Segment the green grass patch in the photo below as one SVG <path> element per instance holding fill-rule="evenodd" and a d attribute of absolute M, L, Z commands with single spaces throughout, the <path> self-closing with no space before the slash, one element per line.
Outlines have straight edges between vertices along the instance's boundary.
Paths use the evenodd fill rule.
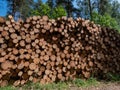
<path fill-rule="evenodd" d="M 11 86 L 7 86 L 3 87 L 0 87 L 0 90 L 19 90 L 15 87 Z"/>
<path fill-rule="evenodd" d="M 42 85 L 39 83 L 28 83 L 23 86 L 19 87 L 15 87 L 11 86 L 0 87 L 0 90 L 67 90 L 68 86 L 67 83 L 63 82 L 59 82 L 57 83 L 53 83 Z"/>
<path fill-rule="evenodd" d="M 120 82 L 120 75 L 118 74 L 114 74 L 109 73 L 107 74 L 107 78 L 109 81 L 116 82 Z"/>
<path fill-rule="evenodd" d="M 84 87 L 95 86 L 99 84 L 99 83 L 95 78 L 91 78 L 87 80 L 77 79 L 73 81 L 74 82 L 72 83 L 78 87 Z"/>
<path fill-rule="evenodd" d="M 68 88 L 68 85 L 64 82 L 59 82 L 57 83 L 53 83 L 42 85 L 39 83 L 33 83 L 27 84 L 21 88 L 23 89 L 21 90 L 63 90 Z"/>
<path fill-rule="evenodd" d="M 72 81 L 64 82 L 53 83 L 42 85 L 39 83 L 31 83 L 31 82 L 24 85 L 25 86 L 14 87 L 12 86 L 0 87 L 0 90 L 70 90 L 68 89 L 72 86 L 69 85 L 71 85 L 75 87 L 80 87 L 84 88 L 93 86 L 97 86 L 102 82 L 100 81 L 95 80 L 97 79 L 90 77 L 92 78 L 90 78 L 86 80 L 81 79 L 77 79 Z M 108 78 L 111 79 L 107 82 L 114 81 L 120 81 L 120 75 L 118 75 L 108 74 Z"/>

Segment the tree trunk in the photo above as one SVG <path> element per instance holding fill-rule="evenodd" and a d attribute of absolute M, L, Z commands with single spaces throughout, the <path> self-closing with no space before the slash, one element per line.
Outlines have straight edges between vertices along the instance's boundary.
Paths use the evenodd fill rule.
<path fill-rule="evenodd" d="M 91 4 L 91 0 L 88 0 L 89 8 L 90 18 L 92 22 L 92 9 Z"/>

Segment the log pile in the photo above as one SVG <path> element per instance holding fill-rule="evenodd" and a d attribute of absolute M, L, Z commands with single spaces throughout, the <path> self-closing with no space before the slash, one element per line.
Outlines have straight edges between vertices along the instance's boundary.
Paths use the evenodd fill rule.
<path fill-rule="evenodd" d="M 96 77 L 101 77 L 105 74 L 109 72 L 114 73 L 119 73 L 120 75 L 120 35 L 117 31 L 107 28 L 101 28 L 100 26 L 93 23 L 88 20 L 85 20 L 81 18 L 77 18 L 77 19 L 62 17 L 55 20 L 54 19 L 50 19 L 46 16 L 41 17 L 39 16 L 35 16 L 27 18 L 25 21 L 21 20 L 21 19 L 16 22 L 11 15 L 10 17 L 9 15 L 9 20 L 5 21 L 5 23 L 0 26 L 0 86 L 4 86 L 8 84 L 12 84 L 15 86 L 22 85 L 30 81 L 35 82 L 39 82 L 43 84 L 60 81 L 72 80 L 76 78 L 88 78 L 92 76 L 93 75 Z"/>

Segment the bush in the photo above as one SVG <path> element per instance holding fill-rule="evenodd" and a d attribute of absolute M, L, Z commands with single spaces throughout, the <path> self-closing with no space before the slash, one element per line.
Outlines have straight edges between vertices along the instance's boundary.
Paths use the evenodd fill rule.
<path fill-rule="evenodd" d="M 31 11 L 31 15 L 34 16 L 34 15 L 41 16 L 46 15 L 50 18 L 55 19 L 59 17 L 66 16 L 67 14 L 65 10 L 62 6 L 58 6 L 52 9 L 47 5 L 49 4 L 42 4 L 39 6 L 40 7 L 36 9 Z"/>
<path fill-rule="evenodd" d="M 108 27 L 118 30 L 120 33 L 120 26 L 119 26 L 117 21 L 108 14 L 102 15 L 104 16 L 97 14 L 99 13 L 94 12 L 93 15 L 93 20 L 96 24 L 100 24 L 102 26 Z"/>

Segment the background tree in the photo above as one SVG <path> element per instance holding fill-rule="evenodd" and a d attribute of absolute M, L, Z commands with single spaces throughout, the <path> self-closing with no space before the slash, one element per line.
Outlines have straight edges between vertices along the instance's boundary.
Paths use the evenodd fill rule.
<path fill-rule="evenodd" d="M 52 10 L 55 6 L 55 4 L 56 0 L 49 0 L 45 3 L 47 3 Z"/>
<path fill-rule="evenodd" d="M 73 17 L 74 15 L 74 11 L 75 13 L 76 9 L 73 4 L 74 0 L 56 0 L 56 6 L 62 5 L 65 9 L 67 13 L 68 18 L 69 17 Z"/>
<path fill-rule="evenodd" d="M 72 18 L 81 17 L 87 19 L 89 19 L 95 21 L 97 23 L 102 25 L 103 26 L 107 26 L 112 27 L 116 29 L 119 29 L 120 27 L 120 4 L 117 0 L 48 0 L 45 2 L 43 3 L 42 1 L 44 0 L 6 0 L 8 3 L 8 14 L 10 14 L 17 18 L 22 18 L 24 19 L 29 16 L 34 15 L 39 15 L 43 16 L 44 15 L 48 15 L 50 19 L 51 18 L 55 18 L 67 15 L 69 17 L 74 17 Z M 111 21 L 110 20 L 113 20 L 113 24 Z M 106 23 L 109 21 L 111 22 L 110 23 Z M 108 20 L 105 19 L 110 19 Z M 76 1 L 76 3 L 74 2 Z M 76 5 L 77 3 L 77 7 Z"/>
<path fill-rule="evenodd" d="M 65 9 L 61 6 L 59 6 L 52 8 L 46 3 L 44 5 L 43 3 L 39 5 L 39 8 L 38 6 L 35 10 L 35 8 L 31 11 L 31 15 L 37 15 L 41 16 L 46 15 L 50 18 L 56 18 L 64 16 L 66 16 L 67 13 L 66 13 Z M 51 10 L 51 9 L 52 9 L 53 10 Z M 52 14 L 51 12 L 52 11 Z"/>
<path fill-rule="evenodd" d="M 17 6 L 18 8 L 20 4 L 19 4 L 17 0 L 7 0 L 8 6 L 9 7 L 8 10 L 8 14 L 10 14 L 15 17 L 15 15 L 17 11 Z"/>
<path fill-rule="evenodd" d="M 98 11 L 100 15 L 104 15 L 106 13 L 110 14 L 111 12 L 111 0 L 98 0 Z"/>
<path fill-rule="evenodd" d="M 111 5 L 112 7 L 111 13 L 111 17 L 115 18 L 119 25 L 120 27 L 120 3 L 116 0 L 114 0 Z"/>
<path fill-rule="evenodd" d="M 64 16 L 68 15 L 67 14 L 64 8 L 60 5 L 61 6 L 58 6 L 53 9 L 53 13 L 51 17 L 52 18 L 56 18 Z"/>
<path fill-rule="evenodd" d="M 88 0 L 88 4 L 89 8 L 90 19 L 92 20 L 92 9 L 91 4 L 91 0 Z"/>
<path fill-rule="evenodd" d="M 33 9 L 38 9 L 41 4 L 43 3 L 42 0 L 36 0 L 36 2 L 34 2 L 33 7 Z"/>
<path fill-rule="evenodd" d="M 34 1 L 32 0 L 21 0 L 20 5 L 21 6 L 17 7 L 19 14 L 18 13 L 19 18 L 24 18 L 25 20 L 25 18 L 30 16 L 30 13 L 34 5 Z"/>
<path fill-rule="evenodd" d="M 94 12 L 93 15 L 93 20 L 96 24 L 100 24 L 102 26 L 113 28 L 117 30 L 120 30 L 120 28 L 117 21 L 116 22 L 115 18 L 113 18 L 108 14 L 107 13 L 103 15 L 97 14 L 99 13 Z"/>
<path fill-rule="evenodd" d="M 78 9 L 80 10 L 80 16 L 86 19 L 90 19 L 91 15 L 92 17 L 92 12 L 91 1 L 89 0 L 77 0 Z"/>
<path fill-rule="evenodd" d="M 33 0 L 7 0 L 8 6 L 9 7 L 8 10 L 8 14 L 11 14 L 13 16 L 19 18 L 17 17 L 21 18 L 25 18 L 29 16 L 30 15 L 30 11 L 32 7 L 33 3 Z"/>
<path fill-rule="evenodd" d="M 31 11 L 31 15 L 37 15 L 41 16 L 45 15 L 50 16 L 50 11 L 51 11 L 50 7 L 46 4 L 42 4 L 44 3 L 40 4 L 36 9 L 34 9 Z"/>
<path fill-rule="evenodd" d="M 93 21 L 96 23 L 102 25 L 100 26 L 105 26 L 110 27 L 115 29 L 120 30 L 120 21 L 119 23 L 120 19 L 119 20 L 120 16 L 120 5 L 118 1 L 114 0 L 77 0 L 77 4 L 79 11 L 80 9 L 80 14 L 79 16 L 83 18 L 92 20 Z"/>
<path fill-rule="evenodd" d="M 48 4 L 48 5 L 51 9 L 50 14 L 52 15 L 54 10 L 53 10 L 55 7 L 55 1 L 57 0 L 49 0 L 45 3 L 47 4 Z M 54 18 L 54 16 L 51 16 L 51 18 Z"/>

